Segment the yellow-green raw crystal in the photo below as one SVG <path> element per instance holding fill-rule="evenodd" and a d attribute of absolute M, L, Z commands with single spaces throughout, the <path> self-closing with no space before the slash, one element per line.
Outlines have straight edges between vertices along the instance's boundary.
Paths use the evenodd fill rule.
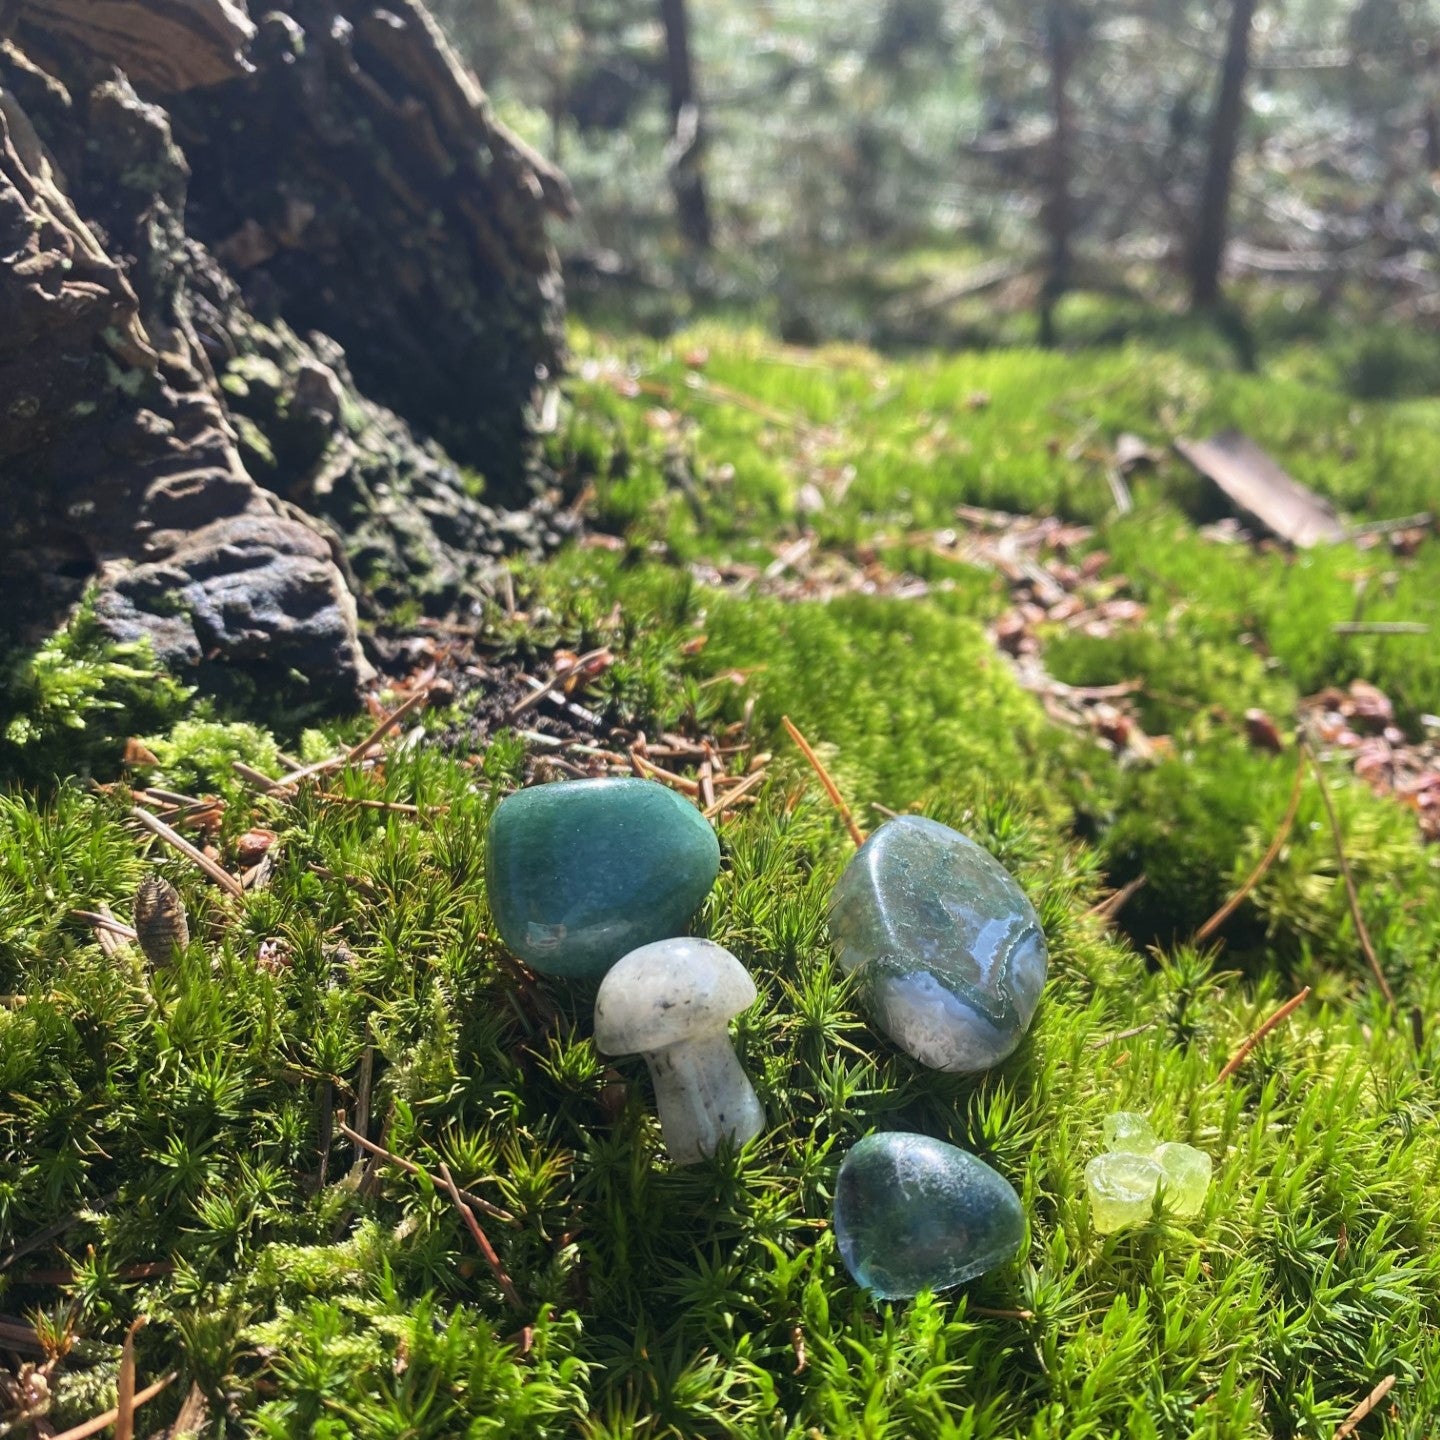
<path fill-rule="evenodd" d="M 1186 1143 L 1159 1142 L 1149 1121 L 1142 1113 L 1120 1111 L 1107 1116 L 1103 1124 L 1104 1152 L 1090 1161 L 1084 1173 L 1095 1227 L 1100 1234 L 1109 1234 L 1126 1226 L 1145 1223 L 1152 1216 L 1157 1189 L 1161 1189 L 1163 1210 L 1176 1218 L 1191 1218 L 1201 1212 L 1213 1170 L 1210 1156 Z"/>
<path fill-rule="evenodd" d="M 1158 1140 L 1147 1117 L 1140 1113 L 1120 1111 L 1106 1117 L 1102 1129 L 1105 1151 L 1110 1152 L 1121 1152 L 1150 1155 L 1158 1145 Z"/>
<path fill-rule="evenodd" d="M 1130 1225 L 1143 1224 L 1151 1217 L 1156 1190 L 1164 1179 L 1160 1167 L 1152 1157 L 1126 1152 L 1110 1152 L 1092 1159 L 1087 1166 L 1085 1175 L 1094 1226 L 1099 1233 L 1108 1234 Z"/>
<path fill-rule="evenodd" d="M 1212 1164 L 1210 1156 L 1197 1148 L 1177 1142 L 1159 1144 L 1152 1155 L 1161 1170 L 1165 1186 L 1164 1204 L 1167 1211 L 1183 1218 L 1194 1217 L 1202 1209 L 1211 1178 Z"/>

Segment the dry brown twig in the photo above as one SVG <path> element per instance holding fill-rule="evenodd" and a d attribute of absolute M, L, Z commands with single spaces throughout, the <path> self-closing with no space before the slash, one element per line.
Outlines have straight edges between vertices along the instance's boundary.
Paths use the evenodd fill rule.
<path fill-rule="evenodd" d="M 272 793 L 292 787 L 302 780 L 320 774 L 347 767 L 363 759 L 369 750 L 404 719 L 428 700 L 430 691 L 428 686 L 417 690 L 378 723 L 366 737 L 343 755 L 306 765 L 291 771 L 277 780 L 271 780 L 248 768 L 239 772 L 254 783 L 264 782 Z"/>
<path fill-rule="evenodd" d="M 522 1309 L 523 1305 L 509 1275 L 477 1220 L 473 1210 L 463 1199 L 446 1164 L 442 1161 L 438 1167 L 446 1189 L 492 1272 L 506 1300 L 513 1308 Z"/>
<path fill-rule="evenodd" d="M 343 1134 L 359 1147 L 417 1177 L 422 1176 L 428 1180 L 437 1191 L 446 1188 L 443 1182 L 419 1165 L 404 1158 L 365 1137 L 342 1120 L 337 1128 Z M 507 1211 L 466 1190 L 460 1192 L 463 1200 L 489 1217 L 507 1225 L 513 1226 L 519 1223 L 516 1217 Z"/>
<path fill-rule="evenodd" d="M 127 1331 L 123 1346 L 117 1386 L 117 1411 L 114 1440 L 134 1440 L 135 1403 L 136 1391 L 136 1370 L 134 1350 L 134 1339 L 137 1332 L 146 1323 L 147 1317 L 141 1315 L 134 1320 Z"/>
<path fill-rule="evenodd" d="M 448 813 L 450 807 L 446 804 L 435 804 L 422 806 L 406 802 L 395 802 L 366 797 L 347 796 L 328 791 L 317 792 L 317 798 L 326 802 L 418 817 L 429 817 Z"/>
<path fill-rule="evenodd" d="M 840 815 L 854 843 L 859 847 L 865 843 L 865 835 L 858 825 L 834 781 L 807 740 L 787 715 L 783 715 L 782 723 L 815 772 Z"/>
<path fill-rule="evenodd" d="M 236 898 L 243 898 L 245 893 L 242 884 L 208 856 L 151 813 L 139 806 L 133 806 L 131 813 L 143 826 L 189 859 L 223 889 Z"/>
<path fill-rule="evenodd" d="M 713 820 L 740 801 L 745 798 L 766 779 L 767 772 L 763 768 L 746 776 L 735 786 L 729 789 L 703 811 L 705 818 Z"/>
<path fill-rule="evenodd" d="M 1143 872 L 1088 909 L 1086 914 L 1091 917 L 1100 919 L 1108 923 L 1112 921 L 1135 894 L 1148 883 L 1148 878 Z"/>
<path fill-rule="evenodd" d="M 1344 846 L 1343 833 L 1320 763 L 1309 743 L 1302 738 L 1299 745 L 1314 774 L 1331 828 L 1337 860 L 1343 877 L 1351 915 L 1363 953 L 1381 991 L 1392 1010 L 1397 1009 L 1397 1003 L 1392 989 L 1382 970 L 1362 914 L 1357 890 Z"/>
<path fill-rule="evenodd" d="M 1088 1048 L 1099 1049 L 1139 1035 L 1154 1027 L 1158 1022 L 1153 1019 L 1125 1030 L 1104 1036 L 1090 1042 Z"/>
<path fill-rule="evenodd" d="M 113 1425 L 117 1426 L 117 1440 L 121 1433 L 119 1426 L 121 1411 L 119 1406 L 63 1432 L 53 1435 L 50 1440 L 88 1440 Z M 178 1372 L 173 1371 L 147 1387 L 131 1395 L 130 1404 L 133 1436 L 133 1413 L 167 1388 L 177 1378 Z"/>
<path fill-rule="evenodd" d="M 629 755 L 629 760 L 637 775 L 656 780 L 682 792 L 692 798 L 699 798 L 701 791 L 699 783 L 656 765 L 639 753 L 638 749 L 632 749 Z"/>
<path fill-rule="evenodd" d="M 1275 1010 L 1240 1045 L 1216 1077 L 1215 1085 L 1221 1084 L 1233 1075 L 1260 1041 L 1298 1009 L 1311 993 L 1311 987 L 1305 986 L 1300 992 Z"/>
<path fill-rule="evenodd" d="M 1367 1397 L 1356 1405 L 1337 1429 L 1333 1440 L 1346 1440 L 1373 1411 L 1396 1384 L 1397 1378 L 1396 1374 L 1390 1374 L 1380 1381 Z"/>
<path fill-rule="evenodd" d="M 1202 944 L 1223 925 L 1268 871 L 1278 856 L 1293 826 L 1297 814 L 1302 793 L 1307 760 L 1302 749 L 1285 814 L 1280 826 L 1261 860 L 1239 888 L 1196 932 L 1193 943 Z"/>
<path fill-rule="evenodd" d="M 600 647 L 577 657 L 573 662 L 562 668 L 558 665 L 548 681 L 538 682 L 538 686 L 512 706 L 506 716 L 506 723 L 512 722 L 572 677 L 584 674 L 589 667 L 596 664 L 610 655 L 609 647 Z"/>

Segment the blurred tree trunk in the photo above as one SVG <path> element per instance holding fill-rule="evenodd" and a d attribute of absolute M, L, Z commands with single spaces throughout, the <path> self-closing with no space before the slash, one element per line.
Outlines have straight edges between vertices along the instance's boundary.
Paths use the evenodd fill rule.
<path fill-rule="evenodd" d="M 1071 283 L 1073 210 L 1070 191 L 1071 153 L 1073 125 L 1068 90 L 1075 45 L 1075 18 L 1065 0 L 1051 0 L 1047 7 L 1046 25 L 1052 131 L 1047 179 L 1048 192 L 1044 208 L 1049 253 L 1047 274 L 1041 291 L 1039 321 L 1040 343 L 1048 348 L 1056 343 L 1054 310 Z"/>
<path fill-rule="evenodd" d="M 1213 307 L 1219 300 L 1233 170 L 1244 113 L 1244 88 L 1249 69 L 1251 31 L 1258 0 L 1232 0 L 1226 48 L 1210 131 L 1208 160 L 1199 202 L 1190 261 L 1191 304 L 1197 308 Z"/>
<path fill-rule="evenodd" d="M 703 133 L 692 60 L 686 0 L 658 0 L 665 35 L 670 116 L 671 120 L 670 169 L 681 232 L 688 246 L 699 253 L 708 250 L 712 243 L 712 231 L 703 173 Z"/>

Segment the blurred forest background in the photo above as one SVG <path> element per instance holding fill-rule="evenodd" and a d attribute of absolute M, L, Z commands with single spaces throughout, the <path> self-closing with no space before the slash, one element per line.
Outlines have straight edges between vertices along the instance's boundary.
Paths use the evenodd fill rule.
<path fill-rule="evenodd" d="M 438 9 L 507 121 L 571 176 L 582 211 L 561 237 L 573 305 L 664 331 L 694 306 L 743 308 L 797 341 L 841 337 L 885 344 L 1100 340 L 1191 308 L 1210 309 L 1247 363 L 1258 332 L 1293 337 L 1365 322 L 1341 377 L 1361 393 L 1425 392 L 1440 386 L 1440 357 L 1428 334 L 1440 303 L 1436 190 L 1440 169 L 1440 7 L 1428 0 L 1235 0 L 1230 6 L 1171 0 L 1113 6 L 1074 0 L 708 0 L 439 0 Z"/>

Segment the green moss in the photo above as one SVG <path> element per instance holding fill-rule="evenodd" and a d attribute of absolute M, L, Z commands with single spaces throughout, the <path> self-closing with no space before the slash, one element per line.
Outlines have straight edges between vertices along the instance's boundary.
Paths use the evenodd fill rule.
<path fill-rule="evenodd" d="M 244 789 L 233 768 L 236 760 L 264 773 L 277 774 L 282 770 L 275 739 L 267 732 L 247 722 L 196 719 L 177 722 L 167 733 L 147 737 L 145 743 L 158 760 L 158 781 L 180 792 L 194 794 L 212 791 L 235 795 Z"/>
<path fill-rule="evenodd" d="M 72 773 L 112 775 L 118 767 L 126 736 L 173 723 L 187 708 L 192 692 L 159 669 L 148 641 L 120 644 L 103 635 L 88 599 L 60 632 L 31 653 L 6 656 L 0 678 L 0 703 L 6 716 L 0 735 L 0 776 L 12 782 L 43 782 Z"/>
<path fill-rule="evenodd" d="M 170 783 L 228 795 L 219 846 L 252 824 L 278 833 L 270 883 L 232 905 L 180 860 L 159 859 L 191 911 L 191 950 L 164 975 L 106 957 L 73 911 L 108 903 L 121 917 L 146 866 L 122 800 L 72 788 L 0 799 L 0 993 L 20 998 L 0 1009 L 0 1250 L 64 1217 L 72 1285 L 33 1284 L 22 1261 L 0 1273 L 0 1310 L 70 1307 L 91 1351 L 67 1361 L 67 1385 L 100 1408 L 136 1312 L 141 1376 L 183 1371 L 145 1423 L 166 1424 L 192 1378 L 256 1435 L 747 1436 L 1329 1435 L 1381 1377 L 1398 1377 L 1373 1433 L 1419 1434 L 1440 1407 L 1440 1039 L 1440 886 L 1408 812 L 1332 769 L 1330 779 L 1366 922 L 1401 1011 L 1389 1013 L 1362 958 L 1323 809 L 1312 786 L 1273 868 L 1207 948 L 1193 932 L 1255 866 L 1284 814 L 1297 757 L 1253 752 L 1242 715 L 1260 705 L 1285 729 L 1306 692 L 1360 675 L 1392 691 L 1406 721 L 1440 707 L 1440 676 L 1425 643 L 1335 634 L 1338 619 L 1430 619 L 1440 560 L 1344 547 L 1297 556 L 1203 539 L 1204 488 L 1175 460 L 1133 477 L 1136 512 L 1115 520 L 1104 472 L 1114 435 L 1246 427 L 1296 473 L 1360 516 L 1415 510 L 1440 458 L 1440 427 L 1427 404 L 1364 405 L 1312 376 L 1245 376 L 1148 343 L 1070 357 L 1024 352 L 897 361 L 858 351 L 793 352 L 756 333 L 710 327 L 665 347 L 576 336 L 582 363 L 549 458 L 625 537 L 619 553 L 577 548 L 515 575 L 525 623 L 487 616 L 491 647 L 609 646 L 618 658 L 583 697 L 604 719 L 647 730 L 738 727 L 774 757 L 754 808 L 721 819 L 722 873 L 695 924 L 745 959 L 761 993 L 734 1033 L 772 1127 L 744 1151 L 678 1170 L 665 1160 L 643 1066 L 596 1056 L 587 993 L 519 975 L 495 942 L 484 890 L 484 835 L 493 804 L 522 774 L 524 742 L 509 732 L 463 763 L 422 748 L 334 780 L 349 796 L 448 807 L 420 817 L 301 797 L 282 804 L 230 784 L 234 758 L 267 770 L 279 758 L 265 733 L 168 711 L 132 729 L 141 680 L 69 668 L 106 663 L 72 638 L 25 684 L 53 766 L 73 714 L 92 741 L 146 733 Z M 1002 1067 L 965 1078 L 921 1070 L 870 1030 L 829 953 L 825 906 L 851 844 L 779 727 L 786 713 L 816 742 L 867 829 L 889 808 L 920 807 L 992 848 L 1036 901 L 1052 951 L 1051 977 L 1029 1038 Z M 1030 1223 L 1022 1259 L 947 1297 L 875 1306 L 846 1279 L 826 1223 L 836 1166 L 857 1137 L 880 1128 L 918 1129 L 972 1149 L 1017 1185 Z M 1049 719 L 984 632 L 1012 599 L 1003 578 L 934 556 L 928 538 L 966 502 L 1082 517 L 1146 613 L 1102 638 L 1042 626 L 1046 665 L 1077 685 L 1136 680 L 1139 723 L 1173 747 L 1154 765 L 1125 765 Z M 1214 1183 L 1197 1219 L 1096 1235 L 1082 1185 L 1106 1115 L 1123 1107 L 1214 1158 Z M 721 562 L 763 567 L 802 527 L 859 570 L 872 554 L 933 582 L 924 598 L 769 599 L 703 583 Z M 357 1107 L 362 1073 L 371 1075 L 370 1134 L 514 1218 L 478 1217 L 519 1297 L 512 1306 L 444 1191 L 387 1163 L 366 1172 L 326 1117 Z M 1305 983 L 1312 997 L 1221 1085 L 1215 1076 L 1264 1016 Z M 371 721 L 359 714 L 299 741 L 307 762 L 359 738 Z M 1090 912 L 1109 887 L 1144 873 L 1116 928 Z M 175 1268 L 136 1282 L 126 1267 L 159 1260 Z"/>

